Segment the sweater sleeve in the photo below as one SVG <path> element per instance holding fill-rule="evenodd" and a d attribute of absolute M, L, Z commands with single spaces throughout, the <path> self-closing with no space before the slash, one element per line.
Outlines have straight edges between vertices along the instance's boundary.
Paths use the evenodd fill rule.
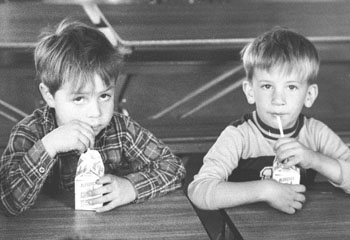
<path fill-rule="evenodd" d="M 221 182 L 226 181 L 233 170 L 238 166 L 238 162 L 242 154 L 243 144 L 243 138 L 240 132 L 234 126 L 228 126 L 220 135 L 217 140 L 205 156 L 203 161 L 203 165 L 197 175 L 194 176 L 194 180 L 190 184 L 188 188 L 188 195 L 192 202 L 198 207 L 204 209 L 217 209 L 215 202 L 215 195 L 214 193 L 217 185 Z"/>
<path fill-rule="evenodd" d="M 342 141 L 342 139 L 327 126 L 319 121 L 315 121 L 316 128 L 312 130 L 317 133 L 317 137 L 316 141 L 320 152 L 338 161 L 341 168 L 341 178 L 342 180 L 340 184 L 336 184 L 332 182 L 330 183 L 344 190 L 345 192 L 350 194 L 350 150 L 348 146 Z"/>
<path fill-rule="evenodd" d="M 337 185 L 337 184 L 332 183 L 333 185 L 342 189 L 347 193 L 350 194 L 350 162 L 348 161 L 343 160 L 339 160 L 340 166 L 341 166 L 342 176 L 342 180 L 341 184 Z"/>

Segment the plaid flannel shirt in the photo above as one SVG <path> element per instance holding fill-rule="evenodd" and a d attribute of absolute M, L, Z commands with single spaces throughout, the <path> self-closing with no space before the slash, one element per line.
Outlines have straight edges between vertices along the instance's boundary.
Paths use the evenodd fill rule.
<path fill-rule="evenodd" d="M 33 205 L 39 192 L 43 189 L 54 191 L 59 190 L 73 190 L 77 163 L 80 155 L 75 151 L 57 154 L 53 159 L 49 156 L 42 143 L 41 139 L 56 127 L 54 115 L 54 110 L 46 106 L 37 110 L 14 126 L 11 132 L 8 144 L 0 160 L 0 204 L 7 214 L 16 215 Z M 99 151 L 103 160 L 106 174 L 113 174 L 127 178 L 133 185 L 137 193 L 137 198 L 135 202 L 138 202 L 161 195 L 180 187 L 185 175 L 185 170 L 181 160 L 171 153 L 168 147 L 166 146 L 152 134 L 127 116 L 115 113 L 109 125 L 96 137 L 94 149 Z"/>

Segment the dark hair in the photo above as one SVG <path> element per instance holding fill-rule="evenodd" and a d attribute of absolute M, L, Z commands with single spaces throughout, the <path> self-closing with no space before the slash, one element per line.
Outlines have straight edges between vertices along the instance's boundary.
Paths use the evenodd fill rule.
<path fill-rule="evenodd" d="M 86 82 L 92 82 L 96 74 L 100 76 L 106 86 L 111 84 L 117 79 L 119 72 L 119 65 L 121 62 L 121 57 L 116 50 L 103 33 L 96 29 L 85 24 L 75 21 L 69 21 L 65 19 L 58 26 L 55 31 L 46 31 L 41 34 L 35 49 L 34 56 L 35 64 L 37 75 L 37 80 L 45 84 L 52 95 L 66 82 L 72 83 L 74 88 L 79 88 L 85 85 Z"/>
<path fill-rule="evenodd" d="M 255 69 L 264 70 L 268 71 L 272 69 L 276 68 L 284 74 L 298 73 L 301 77 L 305 79 L 310 83 L 315 82 L 318 74 L 320 61 L 316 48 L 308 39 L 301 35 L 285 28 L 275 27 L 270 31 L 266 32 L 247 45 L 245 47 L 241 52 L 243 63 L 246 73 L 247 79 L 251 81 Z"/>

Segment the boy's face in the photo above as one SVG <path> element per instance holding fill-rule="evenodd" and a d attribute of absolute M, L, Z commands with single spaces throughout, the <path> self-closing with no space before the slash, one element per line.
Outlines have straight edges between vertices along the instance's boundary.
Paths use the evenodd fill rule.
<path fill-rule="evenodd" d="M 301 113 L 303 106 L 311 107 L 318 94 L 318 88 L 316 84 L 309 85 L 305 79 L 301 79 L 299 75 L 295 73 L 289 74 L 283 74 L 275 69 L 268 71 L 262 70 L 255 70 L 251 82 L 245 80 L 243 84 L 243 89 L 247 97 L 248 103 L 256 105 L 256 110 L 260 119 L 266 124 L 274 128 L 278 128 L 276 116 L 279 115 L 284 129 L 293 127 L 297 120 L 300 113 Z"/>
<path fill-rule="evenodd" d="M 94 129 L 95 136 L 108 125 L 113 115 L 114 109 L 114 99 L 115 85 L 105 86 L 103 82 L 99 76 L 95 74 L 94 83 L 88 83 L 80 89 L 74 89 L 70 83 L 66 83 L 52 96 L 46 101 L 50 107 L 55 108 L 56 120 L 59 127 L 73 120 L 78 120 L 88 124 Z"/>

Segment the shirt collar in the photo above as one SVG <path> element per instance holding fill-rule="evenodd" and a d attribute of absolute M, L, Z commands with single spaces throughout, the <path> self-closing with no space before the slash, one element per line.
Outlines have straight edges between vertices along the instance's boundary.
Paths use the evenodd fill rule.
<path fill-rule="evenodd" d="M 265 137 L 274 140 L 276 140 L 281 137 L 279 129 L 274 128 L 264 123 L 259 117 L 256 111 L 254 111 L 253 114 L 253 121 L 260 131 L 264 136 Z M 285 136 L 288 137 L 296 137 L 299 133 L 300 130 L 303 125 L 304 115 L 300 114 L 295 124 L 291 128 L 285 129 L 283 131 Z"/>
<path fill-rule="evenodd" d="M 57 125 L 55 115 L 55 109 L 51 108 L 47 105 L 43 108 L 43 123 L 41 123 L 45 126 L 45 130 L 48 131 L 44 134 L 48 134 L 46 133 L 50 132 L 56 128 L 57 128 Z"/>

